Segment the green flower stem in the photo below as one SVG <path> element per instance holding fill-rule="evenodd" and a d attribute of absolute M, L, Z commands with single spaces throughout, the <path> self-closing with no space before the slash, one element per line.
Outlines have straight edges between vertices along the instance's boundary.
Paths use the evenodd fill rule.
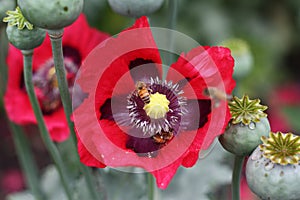
<path fill-rule="evenodd" d="M 74 125 L 70 118 L 70 117 L 72 113 L 72 104 L 67 82 L 65 69 L 64 65 L 64 61 L 62 47 L 62 43 L 63 29 L 59 29 L 61 30 L 48 30 L 49 35 L 51 40 L 52 47 L 52 51 L 58 83 L 58 85 L 61 97 L 62 102 L 66 116 L 68 124 L 70 130 L 73 143 L 72 146 L 74 152 L 78 152 L 76 147 L 77 141 L 76 136 L 74 130 Z M 77 162 L 80 169 L 83 174 L 84 174 L 88 189 L 89 189 L 92 198 L 96 200 L 100 198 L 99 197 L 98 193 L 95 189 L 95 184 L 94 182 L 90 171 L 89 168 L 81 164 L 78 155 L 77 158 Z"/>
<path fill-rule="evenodd" d="M 155 186 L 154 179 L 152 175 L 153 174 L 148 173 L 147 175 L 148 189 L 148 200 L 155 200 Z"/>
<path fill-rule="evenodd" d="M 31 149 L 27 139 L 21 127 L 11 122 L 7 119 L 12 135 L 16 150 L 16 153 L 20 163 L 20 165 L 25 176 L 27 186 L 37 200 L 43 200 L 45 199 L 40 187 L 38 175 L 38 169 L 35 161 L 33 157 Z M 0 99 L 3 99 L 3 92 L 5 91 L 7 80 L 7 67 L 5 61 L 7 55 L 8 45 L 8 41 L 6 35 L 5 26 L 0 28 L 0 39 L 1 43 L 0 52 L 0 71 L 1 75 L 0 79 L 1 81 L 0 86 L 1 84 L 0 93 Z"/>
<path fill-rule="evenodd" d="M 170 13 L 168 17 L 168 24 L 167 28 L 174 30 L 176 28 L 177 20 L 178 4 L 178 0 L 170 0 L 168 1 Z M 166 60 L 166 64 L 169 65 L 174 62 L 174 56 L 171 51 L 167 56 Z M 169 42 L 170 46 L 169 45 L 169 50 L 173 50 L 174 48 L 174 36 L 172 33 L 169 38 Z"/>
<path fill-rule="evenodd" d="M 240 200 L 240 178 L 243 164 L 245 157 L 243 156 L 237 156 L 237 155 L 235 156 L 234 167 L 232 177 L 232 200 Z"/>
<path fill-rule="evenodd" d="M 9 122 L 9 126 L 11 130 L 17 154 L 22 170 L 25 175 L 27 184 L 28 187 L 34 196 L 36 200 L 43 200 L 46 198 L 45 197 L 42 192 L 40 187 L 38 175 L 38 169 L 36 165 L 36 163 L 34 159 L 27 139 L 21 127 L 11 122 Z"/>
<path fill-rule="evenodd" d="M 73 199 L 72 198 L 71 191 L 68 185 L 68 180 L 66 170 L 65 170 L 63 162 L 58 150 L 51 139 L 43 118 L 42 112 L 39 106 L 39 104 L 36 95 L 34 91 L 34 86 L 32 82 L 32 60 L 33 50 L 29 50 L 25 51 L 26 50 L 22 51 L 23 55 L 24 63 L 24 74 L 25 86 L 36 118 L 41 134 L 41 136 L 56 166 L 60 176 L 63 187 L 69 200 Z"/>
<path fill-rule="evenodd" d="M 5 61 L 6 59 L 8 48 L 8 40 L 6 34 L 6 26 L 0 26 L 0 68 L 1 78 L 0 76 L 1 83 L 0 87 L 1 91 L 5 91 L 7 80 L 7 69 Z"/>
<path fill-rule="evenodd" d="M 178 4 L 178 0 L 169 0 L 169 7 L 170 13 L 168 23 L 168 28 L 173 29 L 174 29 L 176 28 L 177 18 Z"/>
<path fill-rule="evenodd" d="M 68 86 L 64 64 L 64 60 L 62 48 L 62 43 L 63 29 L 59 29 L 61 30 L 52 31 L 48 31 L 51 41 L 53 58 L 54 60 L 55 68 L 58 84 L 59 89 L 62 102 L 66 116 L 68 124 L 69 127 L 72 134 L 73 140 L 74 141 L 76 141 L 76 137 L 73 130 L 73 124 L 70 118 L 72 111 L 72 106 L 71 99 Z"/>
<path fill-rule="evenodd" d="M 97 200 L 102 199 L 99 196 L 98 192 L 96 190 L 96 186 L 95 188 L 96 183 L 93 178 L 91 171 L 91 169 L 90 168 L 85 166 L 80 163 L 79 164 L 80 170 L 82 171 L 83 175 L 84 175 L 88 190 L 90 191 L 91 198 L 95 200 Z"/>

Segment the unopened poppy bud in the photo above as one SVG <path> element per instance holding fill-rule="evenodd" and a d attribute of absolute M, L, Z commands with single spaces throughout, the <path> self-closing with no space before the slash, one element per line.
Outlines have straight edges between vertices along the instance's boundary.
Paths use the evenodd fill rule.
<path fill-rule="evenodd" d="M 235 62 L 234 72 L 233 76 L 236 78 L 242 78 L 246 76 L 251 70 L 253 63 L 253 56 L 250 50 L 249 46 L 247 42 L 243 40 L 235 38 L 227 40 L 226 40 L 221 43 L 221 47 L 222 46 L 228 47 L 231 51 L 233 58 L 234 56 Z"/>
<path fill-rule="evenodd" d="M 20 7 L 24 15 L 28 20 L 30 22 L 36 26 L 40 28 L 46 29 L 53 30 L 61 29 L 73 23 L 77 18 L 81 12 L 83 8 L 83 0 L 53 0 L 49 1 L 39 0 L 18 0 L 18 4 Z"/>
<path fill-rule="evenodd" d="M 260 99 L 250 100 L 246 94 L 242 99 L 236 98 L 238 97 L 233 97 L 233 101 L 229 102 L 229 106 L 232 117 L 224 134 L 219 137 L 219 141 L 226 150 L 236 155 L 244 156 L 250 154 L 261 142 L 260 137 L 269 135 L 270 129 L 270 125 L 265 113 L 263 111 L 267 109 L 267 106 L 260 105 Z"/>
<path fill-rule="evenodd" d="M 264 200 L 298 200 L 300 196 L 299 184 L 300 176 L 300 137 L 290 133 L 284 134 L 280 132 L 274 133 L 270 132 L 269 137 L 262 137 L 263 144 L 258 146 L 248 159 L 246 167 L 246 174 L 247 182 L 251 190 L 259 197 Z"/>
<path fill-rule="evenodd" d="M 148 15 L 154 12 L 159 9 L 162 5 L 164 1 L 165 0 L 108 0 L 109 4 L 113 10 L 117 13 L 121 15 L 132 17 L 139 17 L 144 15 Z"/>

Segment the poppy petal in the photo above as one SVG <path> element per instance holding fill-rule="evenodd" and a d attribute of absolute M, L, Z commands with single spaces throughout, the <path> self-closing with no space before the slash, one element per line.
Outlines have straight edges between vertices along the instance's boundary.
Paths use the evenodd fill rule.
<path fill-rule="evenodd" d="M 197 99 L 204 99 L 208 97 L 203 94 L 204 89 L 208 87 L 216 87 L 225 92 L 229 94 L 231 93 L 235 85 L 235 81 L 232 79 L 234 60 L 230 54 L 230 50 L 226 48 L 220 47 L 198 47 L 193 49 L 185 55 L 186 54 L 181 54 L 177 62 L 171 65 L 171 68 L 178 72 L 186 77 L 192 87 L 184 87 L 183 89 L 186 97 L 189 98 L 190 94 L 197 93 Z M 172 70 L 168 73 L 167 78 L 172 80 L 180 78 Z M 182 82 L 182 79 L 177 80 Z M 194 90 L 191 92 L 191 88 Z M 222 86 L 219 85 L 222 84 Z"/>
<path fill-rule="evenodd" d="M 94 167 L 102 168 L 107 167 L 97 159 L 93 157 L 91 153 L 87 150 L 79 137 L 78 138 L 77 145 L 79 157 L 80 157 L 80 161 L 86 165 L 86 166 L 93 167 Z"/>

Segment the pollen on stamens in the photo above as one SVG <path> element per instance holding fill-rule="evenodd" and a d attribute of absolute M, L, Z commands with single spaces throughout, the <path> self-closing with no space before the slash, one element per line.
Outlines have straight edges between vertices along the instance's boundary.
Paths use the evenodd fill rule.
<path fill-rule="evenodd" d="M 183 91 L 179 89 L 179 84 L 173 84 L 172 82 L 162 81 L 158 78 L 151 78 L 146 84 L 149 89 L 150 103 L 146 104 L 134 90 L 127 98 L 127 108 L 129 112 L 130 122 L 131 126 L 141 129 L 144 135 L 152 136 L 163 131 L 168 132 L 173 129 L 174 135 L 176 135 L 178 129 L 178 125 L 180 124 L 182 115 L 187 114 L 186 105 L 186 99 L 183 95 Z"/>

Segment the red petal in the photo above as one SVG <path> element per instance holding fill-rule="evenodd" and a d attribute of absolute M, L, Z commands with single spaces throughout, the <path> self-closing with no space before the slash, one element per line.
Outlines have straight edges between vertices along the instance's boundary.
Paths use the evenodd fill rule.
<path fill-rule="evenodd" d="M 8 90 L 5 95 L 4 98 L 5 109 L 10 120 L 18 124 L 24 125 L 27 124 L 37 124 L 36 119 L 34 114 L 28 97 L 25 91 L 17 90 Z M 69 137 L 69 130 L 63 110 L 62 106 L 61 108 L 57 110 L 57 111 L 50 115 L 44 116 L 45 123 L 52 139 L 52 140 L 57 142 L 61 142 L 65 140 Z"/>
<path fill-rule="evenodd" d="M 179 57 L 178 61 L 170 66 L 177 71 L 189 80 L 189 82 L 192 87 L 188 87 L 184 88 L 184 95 L 188 98 L 196 93 L 196 94 L 199 99 L 204 98 L 208 98 L 203 95 L 204 89 L 208 87 L 216 87 L 223 91 L 226 91 L 226 93 L 230 94 L 235 86 L 235 82 L 232 78 L 234 61 L 230 54 L 230 50 L 226 48 L 220 47 L 202 47 L 198 47 L 193 49 L 185 55 L 183 54 Z M 178 75 L 171 70 L 168 72 L 167 79 L 169 80 L 178 81 Z"/>
<path fill-rule="evenodd" d="M 224 133 L 225 130 L 227 125 L 231 118 L 231 116 L 227 102 L 221 102 L 219 106 L 213 109 L 211 116 L 211 118 L 207 124 L 208 125 L 202 128 L 207 132 L 203 143 L 202 149 L 208 149 L 209 147 L 216 137 Z M 207 131 L 205 130 L 207 127 Z"/>
<path fill-rule="evenodd" d="M 19 90 L 20 87 L 22 83 L 21 82 L 23 79 L 23 57 L 21 51 L 10 44 L 9 46 L 7 59 L 8 71 L 8 77 L 7 90 Z"/>
<path fill-rule="evenodd" d="M 81 137 L 77 137 L 77 144 L 78 152 L 80 159 L 80 161 L 86 165 L 87 166 L 92 167 L 105 168 L 106 166 L 98 160 L 94 158 L 90 152 L 86 149 L 80 138 Z"/>
<path fill-rule="evenodd" d="M 81 53 L 79 54 L 83 57 L 80 59 L 84 60 L 87 55 L 99 44 L 103 41 L 110 37 L 109 36 L 109 35 L 98 30 L 90 27 L 87 22 L 86 18 L 84 14 L 81 14 L 78 18 L 72 25 L 65 28 L 64 31 L 63 42 L 63 46 L 70 46 L 76 49 Z"/>
<path fill-rule="evenodd" d="M 59 107 L 55 112 L 50 115 L 44 115 L 45 124 L 46 124 L 48 130 L 53 141 L 60 142 L 62 142 L 69 138 L 70 133 L 65 115 L 64 110 L 62 107 Z"/>
<path fill-rule="evenodd" d="M 10 89 L 8 85 L 8 89 L 4 97 L 4 105 L 8 116 L 10 120 L 18 124 L 26 124 L 30 123 L 35 122 L 35 117 L 31 108 L 31 103 L 30 105 L 29 99 L 27 95 L 24 91 Z"/>
<path fill-rule="evenodd" d="M 137 19 L 136 18 L 135 24 L 134 24 L 130 27 L 126 29 L 124 29 L 121 33 L 121 35 L 123 31 L 124 32 L 128 30 L 133 30 L 139 28 L 150 27 L 148 20 L 146 16 L 143 16 L 141 17 Z M 152 39 L 152 34 L 151 37 Z"/>
<path fill-rule="evenodd" d="M 161 72 L 161 61 L 159 53 L 148 24 L 147 18 L 143 17 L 138 19 L 132 27 L 120 33 L 117 38 L 111 38 L 96 48 L 86 60 L 82 67 L 81 76 L 78 82 L 84 92 L 93 93 L 96 91 L 95 98 L 96 96 L 96 110 L 98 116 L 100 117 L 99 109 L 103 105 L 105 101 L 113 96 L 124 94 L 129 94 L 135 90 L 135 82 L 131 79 L 132 71 L 137 71 L 137 74 L 149 74 L 149 79 L 154 74 L 158 74 L 155 76 L 160 76 Z M 158 65 L 154 67 L 150 66 L 135 67 L 133 70 L 129 71 L 131 67 L 130 63 L 138 59 L 141 59 L 153 62 Z"/>
<path fill-rule="evenodd" d="M 176 173 L 177 169 L 180 167 L 181 163 L 181 159 L 179 159 L 177 160 L 168 166 L 162 169 L 155 171 L 151 172 L 156 179 L 156 183 L 159 188 L 162 189 L 166 189 L 168 186 L 170 182 Z"/>

